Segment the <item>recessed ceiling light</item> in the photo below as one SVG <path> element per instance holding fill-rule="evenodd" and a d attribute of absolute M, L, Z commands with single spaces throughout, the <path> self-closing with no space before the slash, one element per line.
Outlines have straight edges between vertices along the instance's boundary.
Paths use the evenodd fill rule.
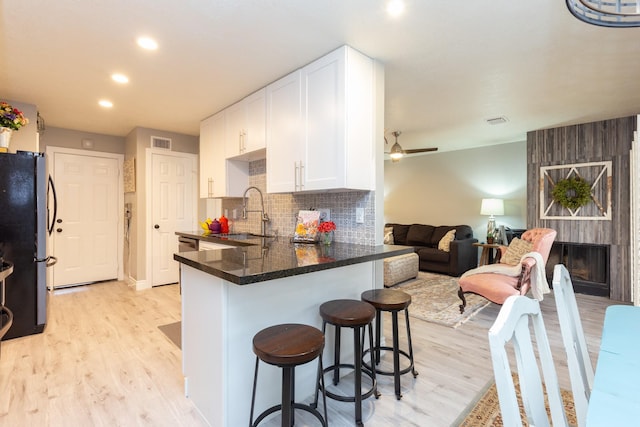
<path fill-rule="evenodd" d="M 389 15 L 393 17 L 397 17 L 401 15 L 404 11 L 405 9 L 405 5 L 404 0 L 392 0 L 388 1 L 386 6 L 386 10 Z"/>
<path fill-rule="evenodd" d="M 128 83 L 129 81 L 128 77 L 122 74 L 118 73 L 115 73 L 111 75 L 112 80 L 113 80 L 118 83 Z"/>
<path fill-rule="evenodd" d="M 110 101 L 103 99 L 98 102 L 100 106 L 107 108 L 109 108 L 113 107 L 113 103 Z"/>
<path fill-rule="evenodd" d="M 148 37 L 139 37 L 137 40 L 137 44 L 144 49 L 151 50 L 155 50 L 159 47 L 156 41 Z"/>

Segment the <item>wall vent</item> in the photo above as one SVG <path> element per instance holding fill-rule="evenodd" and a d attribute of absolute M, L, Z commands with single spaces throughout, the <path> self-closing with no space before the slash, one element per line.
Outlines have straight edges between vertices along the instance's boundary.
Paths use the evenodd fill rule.
<path fill-rule="evenodd" d="M 172 140 L 169 138 L 160 137 L 156 136 L 151 136 L 151 144 L 152 148 L 157 148 L 162 149 L 171 150 L 171 144 Z"/>
<path fill-rule="evenodd" d="M 492 118 L 489 119 L 486 119 L 486 122 L 491 125 L 506 123 L 508 120 L 506 117 L 502 116 L 498 117 Z"/>

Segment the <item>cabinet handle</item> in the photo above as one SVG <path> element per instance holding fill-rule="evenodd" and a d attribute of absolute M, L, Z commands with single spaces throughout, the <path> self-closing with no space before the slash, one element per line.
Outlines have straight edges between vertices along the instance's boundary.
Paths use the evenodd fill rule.
<path fill-rule="evenodd" d="M 243 153 L 244 151 L 243 136 L 243 132 L 241 129 L 239 132 L 239 137 L 238 141 L 239 145 L 239 153 Z"/>
<path fill-rule="evenodd" d="M 241 150 L 243 153 L 246 152 L 246 130 L 242 130 L 241 135 Z"/>
<path fill-rule="evenodd" d="M 299 174 L 300 175 L 299 180 L 299 184 L 300 190 L 303 190 L 305 185 L 304 184 L 304 165 L 302 161 L 300 161 Z"/>
<path fill-rule="evenodd" d="M 208 197 L 213 197 L 213 192 L 214 182 L 212 178 L 209 178 L 208 181 Z"/>

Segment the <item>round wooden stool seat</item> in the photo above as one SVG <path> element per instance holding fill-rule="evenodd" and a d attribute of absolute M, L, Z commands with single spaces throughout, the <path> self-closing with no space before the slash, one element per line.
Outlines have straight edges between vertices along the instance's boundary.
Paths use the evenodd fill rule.
<path fill-rule="evenodd" d="M 323 303 L 319 308 L 319 312 L 323 320 L 328 323 L 335 325 L 347 327 L 356 326 L 364 326 L 370 323 L 375 318 L 376 310 L 372 305 L 365 302 L 356 300 L 341 299 L 339 300 L 334 300 Z"/>
<path fill-rule="evenodd" d="M 324 333 L 314 327 L 302 324 L 280 324 L 265 328 L 256 334 L 253 339 L 253 350 L 256 355 L 250 416 L 250 427 L 256 427 L 268 416 L 278 411 L 282 412 L 281 427 L 294 427 L 295 410 L 303 410 L 315 416 L 323 427 L 327 427 L 327 419 L 326 396 L 323 391 L 324 415 L 317 410 L 317 391 L 314 406 L 295 402 L 295 367 L 309 362 L 318 358 L 318 372 L 323 372 L 322 353 L 324 346 Z M 255 406 L 259 363 L 260 359 L 266 363 L 282 368 L 282 382 L 281 403 L 264 410 L 254 421 L 254 412 Z"/>
<path fill-rule="evenodd" d="M 318 329 L 314 327 L 301 324 L 281 324 L 266 328 L 256 334 L 253 339 L 253 351 L 261 360 L 272 365 L 281 366 L 301 365 L 313 360 L 321 354 L 324 344 L 324 334 Z"/>
<path fill-rule="evenodd" d="M 384 311 L 398 311 L 406 309 L 411 303 L 411 295 L 399 290 L 389 289 L 376 289 L 363 292 L 361 296 L 362 300 L 372 305 L 377 309 Z"/>

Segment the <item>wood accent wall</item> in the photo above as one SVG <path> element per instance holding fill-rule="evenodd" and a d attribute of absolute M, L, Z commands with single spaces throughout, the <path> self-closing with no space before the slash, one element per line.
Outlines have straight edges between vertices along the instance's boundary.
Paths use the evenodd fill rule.
<path fill-rule="evenodd" d="M 636 122 L 636 116 L 621 118 L 543 130 L 527 132 L 527 228 L 543 227 L 552 228 L 558 232 L 557 240 L 565 242 L 603 244 L 610 245 L 610 299 L 631 302 L 630 269 L 630 193 L 629 189 L 630 169 L 630 153 Z M 612 220 L 540 220 L 539 180 L 541 166 L 612 160 Z"/>

